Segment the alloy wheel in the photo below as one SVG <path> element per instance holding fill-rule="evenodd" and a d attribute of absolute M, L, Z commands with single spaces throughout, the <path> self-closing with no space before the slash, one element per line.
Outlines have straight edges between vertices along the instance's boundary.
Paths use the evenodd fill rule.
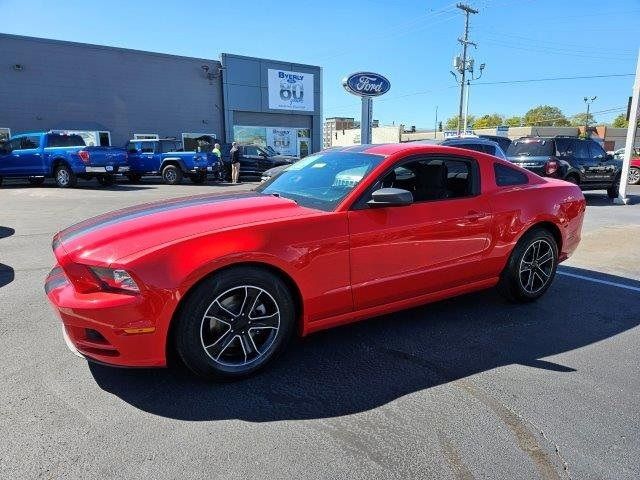
<path fill-rule="evenodd" d="M 241 285 L 228 290 L 219 295 L 208 307 L 203 316 L 200 329 L 200 338 L 202 347 L 208 357 L 218 364 L 226 367 L 245 368 L 262 358 L 269 353 L 280 331 L 280 309 L 274 298 L 264 289 L 250 285 Z"/>
<path fill-rule="evenodd" d="M 635 184 L 633 185 L 640 183 L 640 168 L 631 168 L 629 171 L 628 182 L 631 184 Z"/>
<path fill-rule="evenodd" d="M 68 171 L 64 168 L 62 168 L 58 170 L 57 175 L 57 180 L 60 185 L 66 185 L 69 183 L 70 177 Z"/>
<path fill-rule="evenodd" d="M 550 280 L 553 272 L 555 261 L 555 256 L 553 248 L 547 240 L 540 239 L 533 242 L 526 250 L 520 262 L 519 271 L 519 278 L 522 288 L 529 294 L 535 294 L 544 288 Z"/>

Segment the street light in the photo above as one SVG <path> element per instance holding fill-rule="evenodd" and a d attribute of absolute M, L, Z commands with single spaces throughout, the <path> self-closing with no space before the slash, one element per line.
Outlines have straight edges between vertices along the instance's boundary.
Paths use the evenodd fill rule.
<path fill-rule="evenodd" d="M 587 107 L 585 121 L 585 138 L 588 134 L 587 130 L 588 128 L 589 118 L 590 104 L 597 99 L 597 95 L 590 98 L 585 96 L 583 99 Z"/>

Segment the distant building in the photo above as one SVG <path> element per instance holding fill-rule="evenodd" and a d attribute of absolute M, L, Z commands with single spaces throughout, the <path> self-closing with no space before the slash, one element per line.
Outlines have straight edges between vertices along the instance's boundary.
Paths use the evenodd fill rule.
<path fill-rule="evenodd" d="M 330 117 L 325 119 L 323 130 L 323 148 L 330 148 L 334 143 L 334 141 L 337 137 L 337 133 L 346 130 L 353 129 L 359 126 L 353 117 Z"/>

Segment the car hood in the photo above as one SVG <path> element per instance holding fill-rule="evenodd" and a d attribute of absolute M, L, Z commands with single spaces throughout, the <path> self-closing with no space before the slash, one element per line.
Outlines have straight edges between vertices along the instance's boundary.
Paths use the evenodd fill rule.
<path fill-rule="evenodd" d="M 136 253 L 184 238 L 215 232 L 221 230 L 318 212 L 298 205 L 292 200 L 274 196 L 251 192 L 242 194 L 226 195 L 202 195 L 140 205 L 94 217 L 74 225 L 54 235 L 53 246 L 56 257 L 67 256 L 73 261 L 107 266 L 118 260 Z"/>

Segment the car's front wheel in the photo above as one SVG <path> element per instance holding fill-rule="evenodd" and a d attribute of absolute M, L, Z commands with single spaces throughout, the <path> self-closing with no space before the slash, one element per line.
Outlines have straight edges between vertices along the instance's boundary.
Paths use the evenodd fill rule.
<path fill-rule="evenodd" d="M 630 167 L 629 172 L 628 179 L 628 183 L 632 185 L 636 185 L 640 184 L 640 168 L 636 167 Z"/>
<path fill-rule="evenodd" d="M 608 198 L 613 199 L 618 197 L 620 184 L 620 177 L 618 177 L 614 182 L 607 190 L 607 192 Z"/>
<path fill-rule="evenodd" d="M 111 175 L 103 175 L 97 177 L 98 183 L 102 186 L 103 186 L 107 187 L 112 186 L 116 183 L 116 179 L 115 176 Z"/>
<path fill-rule="evenodd" d="M 507 299 L 518 302 L 530 302 L 536 300 L 544 294 L 551 284 L 556 272 L 558 261 L 558 246 L 554 237 L 546 230 L 539 227 L 526 233 L 516 245 L 502 274 L 498 286 L 500 291 Z"/>
<path fill-rule="evenodd" d="M 174 331 L 175 347 L 182 361 L 193 372 L 206 378 L 222 381 L 236 380 L 253 374 L 275 358 L 285 347 L 294 331 L 295 321 L 295 306 L 291 293 L 286 285 L 279 277 L 259 268 L 251 267 L 238 267 L 225 270 L 205 280 L 190 294 L 181 308 Z"/>

